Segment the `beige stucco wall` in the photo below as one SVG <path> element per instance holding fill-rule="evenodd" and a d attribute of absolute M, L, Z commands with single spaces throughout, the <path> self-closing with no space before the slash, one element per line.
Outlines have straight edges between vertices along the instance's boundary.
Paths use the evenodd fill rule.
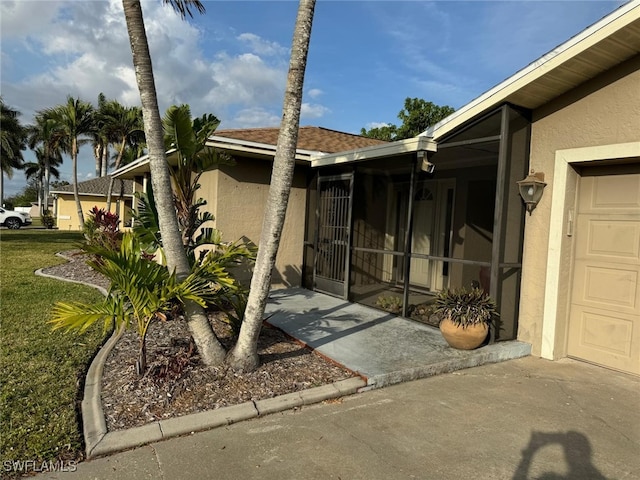
<path fill-rule="evenodd" d="M 58 194 L 56 212 L 56 225 L 59 230 L 68 231 L 81 231 L 82 227 L 79 223 L 76 206 L 73 194 Z M 85 221 L 88 217 L 89 211 L 96 206 L 100 208 L 106 208 L 106 198 L 102 196 L 81 195 L 80 199 Z M 120 210 L 118 213 L 122 221 L 121 228 L 123 228 L 124 221 L 128 220 L 131 216 L 130 209 L 132 199 L 128 198 L 124 202 L 120 202 Z M 117 199 L 112 199 L 111 207 L 111 211 L 115 212 L 117 203 Z"/>
<path fill-rule="evenodd" d="M 549 235 L 555 158 L 557 150 L 632 142 L 640 140 L 640 55 L 632 59 L 535 111 L 533 117 L 530 163 L 532 169 L 544 173 L 547 184 L 543 198 L 531 216 L 526 217 L 518 339 L 532 344 L 532 353 L 540 356 L 542 343 L 542 323 L 545 304 L 545 293 L 547 277 L 546 267 L 549 248 L 560 248 L 561 263 L 556 318 L 556 332 L 553 349 L 555 359 L 566 355 L 566 335 L 572 251 L 572 238 L 564 234 L 560 245 L 549 246 Z M 564 219 L 556 218 L 553 222 L 567 222 L 567 212 L 574 207 L 575 196 L 578 174 L 574 168 L 568 167 Z"/>
<path fill-rule="evenodd" d="M 221 231 L 226 241 L 235 241 L 239 239 L 257 244 L 259 243 L 265 206 L 267 201 L 272 163 L 267 160 L 236 157 L 236 166 L 225 166 L 204 173 L 200 180 L 199 196 L 207 200 L 206 210 L 215 215 L 215 227 Z M 306 189 L 306 171 L 304 167 L 296 166 L 293 184 L 289 200 L 284 229 L 280 242 L 273 278 L 273 286 L 301 286 L 301 275 L 305 221 Z"/>

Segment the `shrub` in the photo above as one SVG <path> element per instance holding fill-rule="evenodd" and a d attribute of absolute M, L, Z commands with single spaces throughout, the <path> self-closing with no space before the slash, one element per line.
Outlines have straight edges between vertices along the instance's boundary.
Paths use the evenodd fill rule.
<path fill-rule="evenodd" d="M 48 229 L 53 229 L 55 225 L 55 219 L 51 211 L 47 209 L 43 213 L 41 219 L 43 226 Z"/>
<path fill-rule="evenodd" d="M 89 212 L 89 216 L 85 223 L 83 230 L 85 241 L 83 245 L 83 249 L 90 248 L 95 248 L 104 249 L 110 251 L 119 251 L 122 238 L 122 233 L 119 229 L 120 220 L 118 215 L 94 206 L 92 210 Z"/>

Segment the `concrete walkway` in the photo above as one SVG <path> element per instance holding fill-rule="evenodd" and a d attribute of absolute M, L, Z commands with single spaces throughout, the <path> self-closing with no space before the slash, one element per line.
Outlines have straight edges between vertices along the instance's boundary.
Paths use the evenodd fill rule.
<path fill-rule="evenodd" d="M 450 348 L 437 329 L 366 306 L 347 302 L 333 297 L 301 288 L 273 291 L 265 312 L 269 322 L 313 348 L 318 352 L 365 377 L 369 385 L 377 388 L 401 382 L 476 366 L 526 356 L 531 352 L 530 345 L 522 342 L 512 341 L 488 345 L 472 351 L 463 351 Z"/>
<path fill-rule="evenodd" d="M 487 479 L 509 480 L 546 479 L 564 480 L 639 479 L 640 472 L 640 379 L 594 366 L 569 360 L 554 362 L 528 357 L 377 389 L 325 403 L 308 406 L 153 444 L 133 450 L 81 463 L 73 473 L 40 474 L 37 478 L 72 480 L 79 479 L 175 480 L 204 479 L 234 480 L 337 479 L 347 480 L 432 479 L 436 480 Z"/>

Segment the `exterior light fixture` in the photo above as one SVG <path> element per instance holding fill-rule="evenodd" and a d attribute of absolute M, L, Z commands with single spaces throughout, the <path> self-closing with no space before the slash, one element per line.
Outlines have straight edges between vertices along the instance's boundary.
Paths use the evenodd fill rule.
<path fill-rule="evenodd" d="M 532 169 L 530 174 L 522 180 L 517 182 L 519 188 L 519 192 L 525 204 L 527 212 L 531 215 L 531 213 L 536 207 L 542 196 L 544 188 L 547 185 L 544 181 L 544 172 L 535 172 Z"/>

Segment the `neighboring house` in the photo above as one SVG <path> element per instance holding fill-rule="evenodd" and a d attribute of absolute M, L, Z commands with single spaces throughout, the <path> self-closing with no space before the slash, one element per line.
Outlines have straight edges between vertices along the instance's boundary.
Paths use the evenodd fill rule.
<path fill-rule="evenodd" d="M 532 354 L 551 359 L 573 357 L 634 374 L 640 374 L 640 5 L 635 1 L 625 5 L 496 86 L 415 138 L 387 143 L 320 129 L 302 128 L 296 156 L 297 167 L 274 277 L 274 284 L 299 285 L 356 302 L 375 305 L 380 297 L 395 297 L 402 301 L 402 315 L 429 322 L 429 305 L 435 293 L 444 288 L 479 286 L 495 297 L 501 314 L 492 341 L 518 339 L 532 344 Z M 229 152 L 239 161 L 236 167 L 222 167 L 202 175 L 202 193 L 227 241 L 243 236 L 257 243 L 260 231 L 276 137 L 276 128 L 216 132 L 209 145 Z M 517 187 L 531 170 L 544 175 L 545 189 L 537 207 L 528 215 Z M 147 168 L 144 157 L 116 173 L 143 185 Z"/>
<path fill-rule="evenodd" d="M 55 203 L 54 209 L 56 218 L 56 224 L 59 230 L 82 230 L 83 226 L 78 223 L 78 214 L 73 192 L 73 185 L 66 185 L 50 192 L 54 199 Z M 84 216 L 86 220 L 90 211 L 96 206 L 105 210 L 110 176 L 106 176 L 78 183 L 78 190 Z M 110 211 L 118 213 L 121 227 L 129 226 L 132 218 L 131 213 L 134 202 L 134 186 L 133 181 L 124 179 L 115 179 L 112 195 Z"/>
<path fill-rule="evenodd" d="M 207 204 L 203 209 L 215 215 L 215 227 L 221 231 L 226 241 L 242 240 L 257 244 L 260 236 L 265 205 L 267 200 L 271 171 L 279 130 L 278 128 L 217 130 L 206 144 L 232 156 L 236 164 L 232 166 L 222 165 L 204 173 L 200 179 L 201 186 L 197 196 L 206 200 Z M 282 236 L 273 277 L 274 285 L 286 286 L 301 285 L 302 264 L 306 223 L 306 206 L 313 174 L 310 167 L 310 156 L 324 152 L 329 153 L 387 143 L 379 140 L 317 127 L 306 126 L 299 129 L 294 178 L 288 206 L 286 224 Z M 135 180 L 135 189 L 143 192 L 148 181 L 148 157 L 143 157 L 113 173 L 114 177 Z"/>
<path fill-rule="evenodd" d="M 500 315 L 496 340 L 518 339 L 530 343 L 534 355 L 555 359 L 569 356 L 635 374 L 640 374 L 640 4 L 632 1 L 537 60 L 415 138 L 376 147 L 313 157 L 312 166 L 319 176 L 319 226 L 316 230 L 315 255 L 307 257 L 305 265 L 314 265 L 312 288 L 367 304 L 380 295 L 396 294 L 404 299 L 404 316 L 423 315 L 425 295 L 445 287 L 480 285 L 498 300 Z M 537 208 L 527 215 L 516 184 L 532 170 L 544 174 L 545 189 Z"/>

